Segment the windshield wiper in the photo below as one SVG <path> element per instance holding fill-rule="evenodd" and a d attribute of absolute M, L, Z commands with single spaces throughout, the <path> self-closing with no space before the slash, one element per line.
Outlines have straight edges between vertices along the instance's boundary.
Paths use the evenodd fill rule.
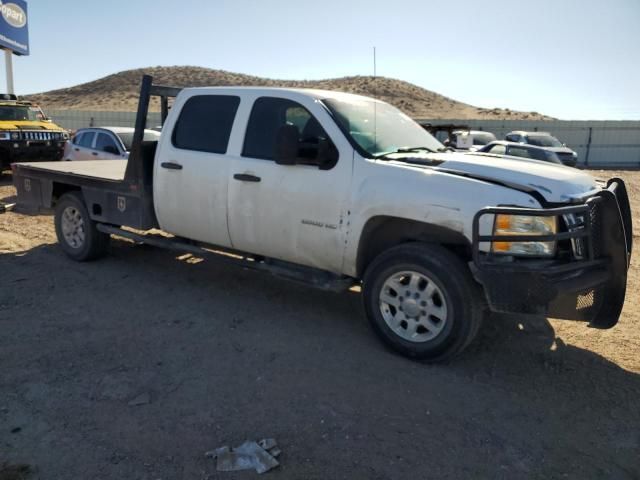
<path fill-rule="evenodd" d="M 437 153 L 441 150 L 435 150 L 431 148 L 427 147 L 403 147 L 392 151 L 381 153 L 373 158 L 380 159 L 384 159 L 390 155 L 406 153 L 413 153 L 422 152 Z"/>

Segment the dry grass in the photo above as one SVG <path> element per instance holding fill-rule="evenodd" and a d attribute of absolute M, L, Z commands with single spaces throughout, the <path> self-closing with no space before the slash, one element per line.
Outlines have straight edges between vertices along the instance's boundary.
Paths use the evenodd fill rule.
<path fill-rule="evenodd" d="M 98 110 L 103 111 L 136 111 L 137 101 L 141 76 L 146 73 L 154 76 L 156 83 L 180 86 L 253 86 L 311 88 L 341 91 L 376 97 L 396 106 L 412 117 L 434 119 L 450 118 L 463 119 L 549 120 L 553 118 L 533 112 L 518 112 L 507 109 L 491 108 L 480 108 L 462 103 L 401 80 L 380 77 L 375 80 L 369 76 L 357 76 L 314 81 L 276 80 L 198 67 L 176 67 L 147 68 L 125 71 L 88 83 L 68 88 L 29 96 L 28 98 L 39 103 L 46 109 Z M 159 104 L 156 98 L 152 103 L 152 108 L 159 111 Z"/>

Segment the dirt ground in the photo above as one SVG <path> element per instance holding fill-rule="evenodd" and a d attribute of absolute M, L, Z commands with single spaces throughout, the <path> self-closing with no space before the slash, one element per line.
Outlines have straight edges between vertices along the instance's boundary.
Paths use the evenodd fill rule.
<path fill-rule="evenodd" d="M 288 479 L 640 479 L 640 257 L 634 256 L 625 309 L 618 326 L 608 331 L 591 330 L 582 324 L 533 318 L 491 317 L 473 346 L 460 358 L 445 366 L 428 366 L 406 360 L 385 350 L 368 328 L 357 293 L 331 294 L 210 261 L 197 263 L 165 251 L 114 240 L 112 256 L 94 263 L 78 264 L 67 259 L 56 245 L 51 217 L 0 213 L 0 465 L 30 465 L 37 479 L 253 479 L 256 473 L 218 473 L 204 451 L 249 440 L 275 436 L 282 448 L 281 467 L 264 477 Z M 640 172 L 593 172 L 600 177 L 620 175 L 629 183 L 636 226 L 640 225 Z M 0 200 L 9 201 L 14 193 L 5 175 Z"/>

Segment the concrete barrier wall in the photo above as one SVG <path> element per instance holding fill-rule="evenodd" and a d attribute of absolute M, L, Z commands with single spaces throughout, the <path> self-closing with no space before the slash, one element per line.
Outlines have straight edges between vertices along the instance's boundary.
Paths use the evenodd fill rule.
<path fill-rule="evenodd" d="M 468 120 L 453 119 L 441 120 L 417 119 L 420 123 L 468 125 L 471 129 L 491 131 L 500 139 L 513 130 L 547 131 L 551 133 L 577 152 L 579 164 L 597 167 L 619 167 L 636 168 L 640 167 L 640 121 L 536 121 Z M 51 110 L 47 113 L 60 125 L 71 130 L 92 126 L 134 126 L 136 112 L 79 111 L 71 110 Z M 147 126 L 151 128 L 160 124 L 160 113 L 149 113 Z"/>

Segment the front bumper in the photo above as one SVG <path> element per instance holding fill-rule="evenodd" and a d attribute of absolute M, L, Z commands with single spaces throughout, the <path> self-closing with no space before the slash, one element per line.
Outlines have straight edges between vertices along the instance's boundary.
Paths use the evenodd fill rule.
<path fill-rule="evenodd" d="M 8 165 L 14 162 L 21 161 L 58 160 L 62 158 L 65 146 L 65 141 L 61 140 L 57 141 L 30 141 L 20 140 L 18 141 L 4 141 L 0 142 L 0 157 L 3 164 Z"/>
<path fill-rule="evenodd" d="M 549 209 L 492 208 L 483 209 L 474 217 L 473 236 L 473 267 L 475 276 L 483 285 L 490 308 L 497 312 L 542 315 L 555 318 L 584 321 L 597 328 L 610 328 L 617 324 L 624 302 L 633 239 L 631 213 L 625 183 L 619 179 L 612 179 L 602 191 L 587 200 L 585 204 Z M 578 225 L 556 234 L 543 237 L 539 236 L 499 237 L 492 235 L 480 235 L 480 219 L 486 215 L 494 215 L 499 213 L 526 215 L 549 216 L 575 215 L 582 220 Z M 497 255 L 480 251 L 480 244 L 496 240 L 509 241 L 549 241 L 580 242 L 581 255 L 573 254 L 563 260 L 506 259 Z"/>

